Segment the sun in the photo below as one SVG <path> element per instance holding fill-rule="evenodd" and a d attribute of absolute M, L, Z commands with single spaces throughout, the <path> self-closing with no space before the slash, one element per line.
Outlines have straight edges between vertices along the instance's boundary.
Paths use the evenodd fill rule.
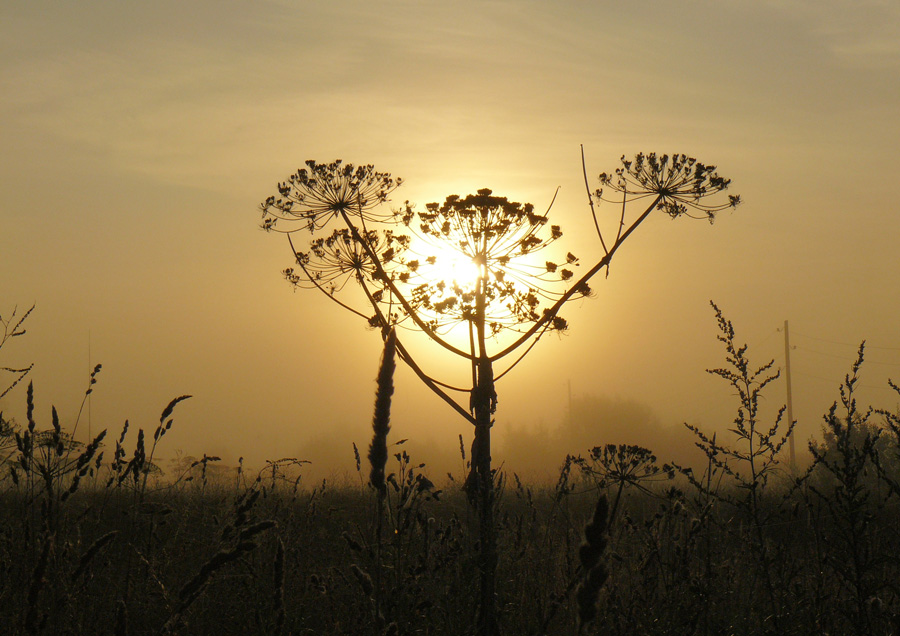
<path fill-rule="evenodd" d="M 453 284 L 464 289 L 474 287 L 479 275 L 479 268 L 472 258 L 451 248 L 444 247 L 432 253 L 433 259 L 429 258 L 429 262 L 423 274 L 430 282 L 435 283 L 442 281 L 448 284 Z"/>

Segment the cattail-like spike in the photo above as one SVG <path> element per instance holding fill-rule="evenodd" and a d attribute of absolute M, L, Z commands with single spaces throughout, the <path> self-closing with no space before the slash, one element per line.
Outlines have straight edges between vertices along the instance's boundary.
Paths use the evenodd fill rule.
<path fill-rule="evenodd" d="M 373 604 L 373 612 L 378 625 L 383 625 L 380 621 L 382 597 L 381 554 L 381 542 L 383 518 L 383 510 L 387 495 L 387 486 L 385 476 L 385 469 L 388 457 L 387 438 L 390 428 L 390 410 L 393 391 L 393 374 L 395 369 L 396 333 L 392 328 L 386 335 L 383 355 L 377 378 L 377 387 L 373 425 L 373 435 L 368 454 L 371 469 L 369 483 L 378 492 L 375 535 L 376 557 L 373 581 L 369 574 L 353 565 L 351 569 Z M 395 479 L 392 484 L 397 488 Z M 398 461 L 401 454 L 397 454 Z"/>
<path fill-rule="evenodd" d="M 183 401 L 192 397 L 191 395 L 182 395 L 172 400 L 165 408 L 162 413 L 160 417 L 160 425 L 164 425 L 167 418 L 171 415 L 175 407 L 179 402 Z"/>
<path fill-rule="evenodd" d="M 33 416 L 35 406 L 34 405 L 34 395 L 33 382 L 29 382 L 26 394 L 26 416 L 28 423 L 28 431 L 33 434 L 36 426 Z"/>
<path fill-rule="evenodd" d="M 387 436 L 390 429 L 390 415 L 391 399 L 393 392 L 393 375 L 395 368 L 396 332 L 392 329 L 386 338 L 383 356 L 377 379 L 377 387 L 373 425 L 373 438 L 369 448 L 368 458 L 371 466 L 370 477 L 370 483 L 382 496 L 386 495 L 385 468 L 388 456 L 387 447 Z"/>
<path fill-rule="evenodd" d="M 609 506 L 605 494 L 601 494 L 595 508 L 592 520 L 585 527 L 585 543 L 579 548 L 579 559 L 584 572 L 584 577 L 576 594 L 579 616 L 579 621 L 582 628 L 596 618 L 597 612 L 596 605 L 600 590 L 608 577 L 608 572 L 601 558 L 607 544 L 606 532 L 609 524 Z"/>
<path fill-rule="evenodd" d="M 84 573 L 98 552 L 113 540 L 119 533 L 116 529 L 105 534 L 92 543 L 81 557 L 75 569 L 71 575 L 69 580 L 74 581 Z"/>
<path fill-rule="evenodd" d="M 351 571 L 359 584 L 363 592 L 366 596 L 371 598 L 374 592 L 374 588 L 371 576 L 364 570 L 354 563 L 350 567 Z"/>

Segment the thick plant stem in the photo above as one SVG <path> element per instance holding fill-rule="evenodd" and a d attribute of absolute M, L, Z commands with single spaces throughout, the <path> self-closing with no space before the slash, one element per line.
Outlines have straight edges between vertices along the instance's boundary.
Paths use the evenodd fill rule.
<path fill-rule="evenodd" d="M 498 560 L 494 519 L 494 487 L 491 463 L 491 445 L 492 407 L 495 402 L 492 366 L 489 360 L 482 358 L 478 364 L 478 382 L 474 404 L 476 421 L 475 438 L 473 445 L 474 497 L 479 519 L 479 545 L 480 595 L 478 625 L 478 635 L 483 636 L 493 636 L 499 633 L 496 611 L 496 572 Z"/>
<path fill-rule="evenodd" d="M 472 458 L 472 473 L 470 483 L 474 488 L 474 493 L 470 491 L 470 498 L 474 499 L 479 519 L 479 557 L 480 591 L 477 628 L 478 636 L 496 636 L 500 633 L 496 605 L 496 572 L 498 560 L 494 519 L 494 487 L 491 463 L 491 436 L 492 418 L 497 402 L 491 361 L 486 351 L 485 314 L 486 297 L 484 272 L 478 279 L 476 298 L 475 334 L 477 339 L 476 383 L 473 388 L 472 405 L 476 422 Z"/>

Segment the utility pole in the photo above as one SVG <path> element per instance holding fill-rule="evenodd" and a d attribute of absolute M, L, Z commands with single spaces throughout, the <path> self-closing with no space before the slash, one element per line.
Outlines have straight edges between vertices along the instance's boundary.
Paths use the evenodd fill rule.
<path fill-rule="evenodd" d="M 87 442 L 90 443 L 92 439 L 91 434 L 92 434 L 91 425 L 91 393 L 87 397 L 87 421 L 88 433 Z M 89 328 L 88 335 L 88 369 L 89 377 L 94 377 L 90 374 L 92 373 L 91 338 L 91 333 Z M 93 389 L 93 385 L 88 388 Z"/>
<path fill-rule="evenodd" d="M 791 378 L 790 355 L 789 330 L 788 320 L 784 320 L 784 327 L 785 353 L 785 365 L 786 393 L 787 399 L 786 403 L 788 420 L 790 427 L 794 422 L 792 408 L 792 397 Z M 794 432 L 792 427 L 789 439 L 789 449 L 790 467 L 792 472 L 796 470 L 796 457 Z"/>

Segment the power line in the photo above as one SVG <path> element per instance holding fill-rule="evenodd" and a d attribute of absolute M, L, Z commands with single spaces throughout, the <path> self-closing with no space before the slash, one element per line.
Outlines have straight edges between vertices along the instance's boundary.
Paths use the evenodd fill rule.
<path fill-rule="evenodd" d="M 858 349 L 861 343 L 852 344 L 808 335 L 794 330 L 794 334 L 810 339 L 837 345 L 853 347 Z M 865 346 L 866 349 L 872 349 L 892 351 L 900 351 L 900 347 L 891 347 L 871 345 L 867 342 Z"/>
<path fill-rule="evenodd" d="M 833 385 L 840 385 L 844 383 L 844 379 L 827 378 L 794 370 L 791 372 L 795 375 L 819 381 L 820 382 L 826 382 Z M 866 388 L 880 390 L 893 391 L 890 386 L 885 384 L 884 386 L 867 384 L 863 383 L 859 383 L 855 386 L 862 388 Z"/>
<path fill-rule="evenodd" d="M 793 348 L 808 352 L 827 357 L 843 360 L 850 360 L 846 355 L 832 354 L 819 351 L 796 345 Z M 893 367 L 900 368 L 900 363 L 894 363 L 865 360 L 863 365 L 870 365 L 868 364 Z"/>
<path fill-rule="evenodd" d="M 780 333 L 782 330 L 778 328 L 774 329 L 760 341 L 751 346 L 755 348 L 760 347 L 765 344 L 776 334 Z"/>

